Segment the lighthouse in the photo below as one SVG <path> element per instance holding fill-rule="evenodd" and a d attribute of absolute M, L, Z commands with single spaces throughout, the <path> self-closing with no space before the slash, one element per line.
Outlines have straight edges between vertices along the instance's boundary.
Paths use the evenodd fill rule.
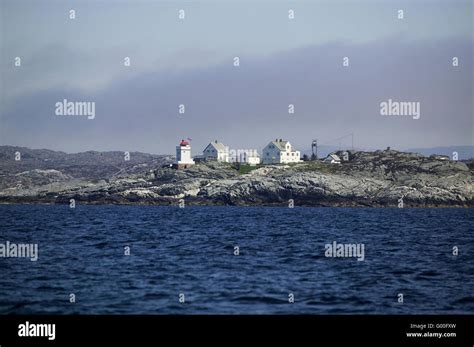
<path fill-rule="evenodd" d="M 192 165 L 196 164 L 195 163 L 191 156 L 191 147 L 189 142 L 184 140 L 181 140 L 180 144 L 176 147 L 176 161 L 174 164 L 174 168 L 179 169 L 185 169 Z"/>

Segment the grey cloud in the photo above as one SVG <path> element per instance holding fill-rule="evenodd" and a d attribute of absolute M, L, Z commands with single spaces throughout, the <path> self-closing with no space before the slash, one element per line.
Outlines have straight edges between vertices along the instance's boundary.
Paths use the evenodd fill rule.
<path fill-rule="evenodd" d="M 187 137 L 193 138 L 194 152 L 200 151 L 207 141 L 218 138 L 233 148 L 261 148 L 271 139 L 279 137 L 287 138 L 299 147 L 307 147 L 314 137 L 323 141 L 352 132 L 356 135 L 356 146 L 364 148 L 381 148 L 387 146 L 398 148 L 472 144 L 473 119 L 472 90 L 472 39 L 410 41 L 396 36 L 379 41 L 360 44 L 336 43 L 312 46 L 273 54 L 264 58 L 241 55 L 241 67 L 232 67 L 232 56 L 224 57 L 227 63 L 201 68 L 191 68 L 183 70 L 153 70 L 127 77 L 123 74 L 103 90 L 91 93 L 81 91 L 52 89 L 22 95 L 10 104 L 3 117 L 2 143 L 74 151 L 93 149 L 100 150 L 138 150 L 155 153 L 172 153 L 177 140 Z M 64 98 L 75 101 L 96 101 L 96 119 L 91 120 L 54 116 L 54 103 Z M 421 102 L 421 120 L 415 120 L 405 117 L 384 117 L 379 114 L 379 103 L 388 99 Z M 296 105 L 296 115 L 288 115 L 287 107 L 290 102 Z M 460 66 L 455 68 L 450 65 L 452 56 L 460 57 Z M 186 105 L 186 113 L 178 116 L 178 107 L 181 103 Z M 350 67 L 342 67 L 343 56 L 350 57 Z"/>

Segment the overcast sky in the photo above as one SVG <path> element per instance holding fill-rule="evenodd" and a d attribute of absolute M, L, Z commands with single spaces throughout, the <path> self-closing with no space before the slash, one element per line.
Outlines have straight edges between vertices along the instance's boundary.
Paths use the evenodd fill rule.
<path fill-rule="evenodd" d="M 471 0 L 419 1 L 297 1 L 242 0 L 188 1 L 125 1 L 1 0 L 1 89 L 0 144 L 52 149 L 73 152 L 89 150 L 117 150 L 171 153 L 181 138 L 192 138 L 193 154 L 198 154 L 210 140 L 217 139 L 235 149 L 262 148 L 272 139 L 285 138 L 301 149 L 309 148 L 312 139 L 318 138 L 322 144 L 349 133 L 355 133 L 355 146 L 359 148 L 398 148 L 473 145 L 473 9 Z M 55 114 L 55 103 L 63 100 L 96 102 L 96 119 L 78 116 L 59 116 Z M 380 103 L 387 100 L 420 102 L 421 116 L 416 120 L 410 116 L 380 116 Z M 131 57 L 131 67 L 123 66 L 124 57 Z M 185 115 L 177 113 L 180 103 L 186 106 Z M 296 11 L 294 20 L 288 20 L 288 9 Z M 295 114 L 288 114 L 288 104 L 295 104 Z M 185 20 L 178 19 L 179 9 L 185 9 Z M 404 20 L 397 19 L 398 9 L 404 9 Z M 234 56 L 240 57 L 240 67 L 233 67 Z M 459 57 L 459 66 L 452 67 L 452 57 Z M 14 67 L 15 57 L 21 57 L 21 67 Z M 69 19 L 70 9 L 76 10 L 76 19 Z M 345 56 L 350 58 L 348 67 L 341 66 Z"/>

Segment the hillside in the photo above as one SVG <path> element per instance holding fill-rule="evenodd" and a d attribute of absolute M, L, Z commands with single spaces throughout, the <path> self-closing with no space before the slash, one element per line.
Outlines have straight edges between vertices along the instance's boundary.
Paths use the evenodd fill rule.
<path fill-rule="evenodd" d="M 474 191 L 473 169 L 462 162 L 426 157 L 419 154 L 394 151 L 379 151 L 371 152 L 349 151 L 349 160 L 339 165 L 320 162 L 306 162 L 290 165 L 273 165 L 261 166 L 243 174 L 229 163 L 203 163 L 186 170 L 175 170 L 166 166 L 173 160 L 170 156 L 159 156 L 141 153 L 131 153 L 130 161 L 124 161 L 123 152 L 89 152 L 73 154 L 43 150 L 29 150 L 21 148 L 22 160 L 18 162 L 12 160 L 17 147 L 0 147 L 0 154 L 0 203 L 68 203 L 73 197 L 78 203 L 133 204 L 176 204 L 183 198 L 187 204 L 208 205 L 276 205 L 287 206 L 289 199 L 293 199 L 295 206 L 351 206 L 396 207 L 401 197 L 405 207 L 472 207 Z"/>

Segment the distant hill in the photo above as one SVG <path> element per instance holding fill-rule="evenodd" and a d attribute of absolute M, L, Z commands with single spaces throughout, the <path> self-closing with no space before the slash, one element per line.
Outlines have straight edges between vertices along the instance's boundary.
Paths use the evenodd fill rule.
<path fill-rule="evenodd" d="M 79 179 L 94 180 L 107 179 L 124 171 L 130 173 L 134 171 L 149 165 L 153 168 L 157 166 L 171 161 L 171 156 L 163 155 L 155 155 L 138 152 L 130 152 L 130 160 L 126 161 L 124 157 L 124 152 L 118 151 L 103 152 L 91 151 L 76 153 L 68 153 L 44 149 L 32 149 L 24 147 L 8 146 L 0 146 L 0 186 L 5 185 L 18 174 L 35 170 L 44 174 L 43 170 L 55 170 L 68 177 Z M 15 161 L 15 152 L 20 152 L 21 156 L 21 160 Z M 54 174 L 54 171 L 48 174 Z"/>
<path fill-rule="evenodd" d="M 448 147 L 444 147 L 422 148 L 412 148 L 405 150 L 408 152 L 420 153 L 421 154 L 427 156 L 434 154 L 444 155 L 449 156 L 451 159 L 454 151 L 458 153 L 458 160 L 465 160 L 474 158 L 474 146 L 450 146 Z"/>
<path fill-rule="evenodd" d="M 463 160 L 474 159 L 474 146 L 448 146 L 444 147 L 420 148 L 410 148 L 401 151 L 413 153 L 418 153 L 428 157 L 433 154 L 444 155 L 449 156 L 451 159 L 454 151 L 458 152 L 458 160 Z M 326 157 L 329 153 L 335 152 L 339 150 L 350 150 L 350 147 L 346 146 L 338 147 L 340 146 L 327 146 L 323 145 L 318 147 L 318 157 L 322 158 Z M 311 149 L 304 149 L 301 151 L 301 155 L 306 154 L 311 156 Z M 374 150 L 376 149 L 360 148 L 355 148 L 355 150 Z M 399 149 L 397 148 L 391 148 L 394 149 Z"/>

